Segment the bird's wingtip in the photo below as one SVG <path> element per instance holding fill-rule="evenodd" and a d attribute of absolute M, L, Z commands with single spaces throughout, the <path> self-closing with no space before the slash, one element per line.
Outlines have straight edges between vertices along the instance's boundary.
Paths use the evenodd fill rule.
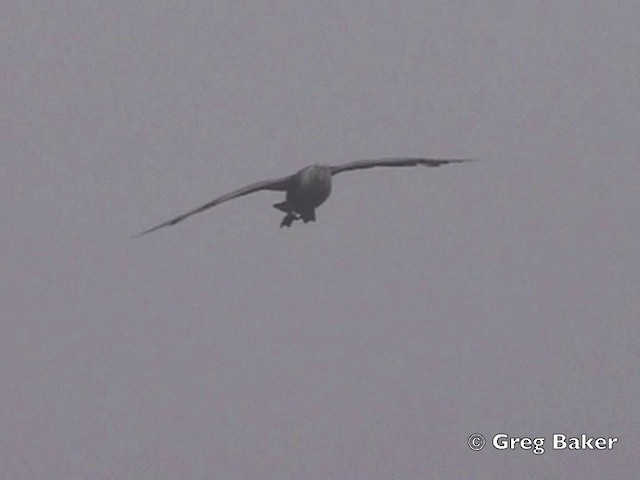
<path fill-rule="evenodd" d="M 152 229 L 150 230 L 146 230 L 142 232 L 135 234 L 131 235 L 130 238 L 132 239 L 136 239 L 141 237 L 149 233 L 151 233 Z"/>
<path fill-rule="evenodd" d="M 163 224 L 151 228 L 136 234 L 132 235 L 132 237 L 131 238 L 135 239 L 144 236 L 166 226 L 168 226 L 164 224 Z"/>

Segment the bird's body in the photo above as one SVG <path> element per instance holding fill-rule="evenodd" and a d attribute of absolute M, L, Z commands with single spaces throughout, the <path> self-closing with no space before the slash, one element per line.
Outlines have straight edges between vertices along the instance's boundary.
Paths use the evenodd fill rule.
<path fill-rule="evenodd" d="M 286 191 L 285 201 L 272 205 L 286 214 L 280 225 L 289 227 L 296 220 L 302 219 L 304 223 L 315 220 L 315 209 L 323 203 L 329 197 L 332 187 L 332 176 L 342 172 L 384 166 L 391 167 L 412 166 L 421 165 L 435 167 L 446 164 L 468 162 L 470 159 L 430 159 L 408 158 L 392 158 L 386 159 L 354 161 L 343 165 L 334 166 L 314 164 L 304 168 L 290 176 L 255 183 L 221 196 L 206 204 L 145 231 L 138 235 L 143 235 L 164 227 L 174 225 L 190 216 L 201 212 L 226 201 L 261 190 Z"/>
<path fill-rule="evenodd" d="M 315 209 L 323 203 L 330 195 L 332 186 L 332 176 L 330 167 L 322 165 L 311 165 L 301 170 L 292 176 L 290 183 L 290 188 L 288 188 L 285 201 L 273 206 L 288 214 L 287 215 L 280 226 L 290 226 L 293 221 L 297 219 L 302 219 L 304 223 L 311 221 L 315 221 Z"/>

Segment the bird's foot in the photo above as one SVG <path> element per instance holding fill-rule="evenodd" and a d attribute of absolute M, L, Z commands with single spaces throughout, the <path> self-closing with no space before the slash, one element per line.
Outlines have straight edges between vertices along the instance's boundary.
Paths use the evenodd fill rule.
<path fill-rule="evenodd" d="M 280 228 L 285 227 L 290 227 L 293 222 L 300 219 L 300 216 L 297 215 L 291 212 L 288 212 L 286 216 L 283 219 L 280 225 Z"/>
<path fill-rule="evenodd" d="M 303 213 L 300 218 L 302 219 L 305 224 L 311 221 L 311 222 L 315 222 L 316 221 L 315 210 L 311 210 L 313 211 Z"/>

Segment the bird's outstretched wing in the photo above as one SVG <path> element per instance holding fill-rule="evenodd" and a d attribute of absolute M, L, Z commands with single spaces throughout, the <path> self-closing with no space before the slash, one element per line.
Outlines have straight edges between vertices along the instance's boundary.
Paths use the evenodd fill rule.
<path fill-rule="evenodd" d="M 290 182 L 291 176 L 276 179 L 260 181 L 233 191 L 219 197 L 201 206 L 167 221 L 142 232 L 134 237 L 138 237 L 152 232 L 161 228 L 174 225 L 182 221 L 191 216 L 206 210 L 227 201 L 255 192 L 263 190 L 282 191 L 286 191 Z"/>
<path fill-rule="evenodd" d="M 441 165 L 457 163 L 463 163 L 471 161 L 473 159 L 435 159 L 413 158 L 381 158 L 383 159 L 363 160 L 359 160 L 344 164 L 330 167 L 332 175 L 347 171 L 372 168 L 377 167 L 404 167 L 422 165 L 432 167 L 437 167 Z"/>

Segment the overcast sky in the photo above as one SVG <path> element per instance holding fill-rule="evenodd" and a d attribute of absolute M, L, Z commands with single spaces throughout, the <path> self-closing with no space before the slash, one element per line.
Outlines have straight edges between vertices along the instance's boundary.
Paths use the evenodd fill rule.
<path fill-rule="evenodd" d="M 0 278 L 0 479 L 359 479 L 632 478 L 640 469 L 640 210 L 640 36 L 637 1 L 360 1 L 346 2 L 278 1 L 28 2 L 9 0 L 2 6 L 2 78 Z M 317 222 L 279 230 L 282 213 L 270 207 L 283 195 L 265 191 L 225 204 L 176 226 L 133 240 L 131 235 L 247 183 L 292 173 L 305 165 L 389 156 L 474 157 L 480 162 L 436 168 L 376 169 L 336 176 L 331 197 L 317 212 Z M 545 453 L 468 449 L 467 438 L 474 432 L 546 438 Z M 619 437 L 611 451 L 573 452 L 551 450 L 552 434 Z"/>

